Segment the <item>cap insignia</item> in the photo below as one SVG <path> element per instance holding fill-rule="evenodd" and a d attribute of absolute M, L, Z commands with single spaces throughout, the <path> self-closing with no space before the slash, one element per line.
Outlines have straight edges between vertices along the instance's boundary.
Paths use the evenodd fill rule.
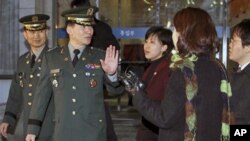
<path fill-rule="evenodd" d="M 90 8 L 88 9 L 86 14 L 89 16 L 90 14 L 90 16 L 93 15 L 94 11 L 94 9 L 92 8 Z"/>
<path fill-rule="evenodd" d="M 38 20 L 38 16 L 32 16 L 32 22 L 37 22 Z"/>

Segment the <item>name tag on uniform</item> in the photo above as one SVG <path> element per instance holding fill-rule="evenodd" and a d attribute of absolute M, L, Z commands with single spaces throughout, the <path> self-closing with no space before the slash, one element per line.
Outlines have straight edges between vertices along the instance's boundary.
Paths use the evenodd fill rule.
<path fill-rule="evenodd" d="M 49 72 L 52 74 L 55 73 L 59 73 L 60 71 L 60 69 L 53 69 Z"/>
<path fill-rule="evenodd" d="M 57 77 L 60 71 L 60 69 L 53 69 L 49 72 L 53 75 L 52 80 L 53 78 L 52 83 L 52 84 L 54 87 L 58 87 L 58 82 Z"/>

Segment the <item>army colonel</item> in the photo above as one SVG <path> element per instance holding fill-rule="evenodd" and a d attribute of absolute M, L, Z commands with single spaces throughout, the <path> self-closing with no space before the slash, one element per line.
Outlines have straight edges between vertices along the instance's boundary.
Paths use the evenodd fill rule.
<path fill-rule="evenodd" d="M 19 20 L 23 25 L 23 34 L 26 41 L 29 46 L 30 50 L 18 59 L 17 69 L 12 81 L 10 89 L 4 117 L 0 127 L 0 131 L 3 136 L 7 138 L 7 134 L 13 132 L 14 129 L 21 114 L 24 120 L 19 122 L 23 123 L 23 137 L 27 136 L 26 135 L 27 127 L 30 110 L 33 105 L 33 100 L 38 80 L 40 78 L 42 58 L 48 49 L 47 45 L 47 41 L 48 27 L 46 23 L 49 18 L 49 15 L 39 14 L 30 15 L 23 17 Z M 52 115 L 54 109 L 53 104 L 49 104 L 48 109 L 46 106 L 45 111 L 46 111 L 44 121 L 41 127 L 41 131 L 39 137 L 38 135 L 37 141 L 50 141 L 53 130 L 54 125 L 53 119 L 54 115 Z M 49 101 L 52 99 L 50 98 L 47 100 Z"/>
<path fill-rule="evenodd" d="M 67 46 L 60 48 L 56 48 L 46 53 L 43 61 L 41 75 L 41 80 L 38 85 L 34 100 L 34 104 L 31 111 L 28 128 L 28 134 L 25 141 L 34 141 L 41 127 L 42 120 L 51 94 L 53 91 L 55 102 L 55 128 L 53 138 L 54 141 L 107 141 L 106 132 L 106 124 L 103 93 L 103 85 L 105 84 L 110 94 L 117 94 L 123 92 L 123 86 L 121 88 L 117 78 L 118 56 L 118 49 L 117 51 L 114 46 L 107 47 L 106 53 L 99 49 L 93 48 L 89 46 L 94 32 L 93 27 L 94 23 L 93 19 L 93 15 L 96 9 L 90 6 L 77 8 L 63 12 L 62 16 L 64 16 L 66 20 L 66 30 L 69 35 L 69 42 Z"/>

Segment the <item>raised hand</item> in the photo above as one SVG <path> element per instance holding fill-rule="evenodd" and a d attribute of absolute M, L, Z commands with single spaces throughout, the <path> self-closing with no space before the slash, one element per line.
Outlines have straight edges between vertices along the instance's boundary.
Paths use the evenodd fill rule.
<path fill-rule="evenodd" d="M 115 46 L 111 46 L 111 44 L 106 50 L 105 60 L 100 59 L 102 60 L 100 60 L 102 67 L 102 68 L 105 72 L 107 74 L 111 74 L 109 75 L 116 73 L 118 65 L 118 58 L 119 54 L 118 50 L 116 50 Z"/>

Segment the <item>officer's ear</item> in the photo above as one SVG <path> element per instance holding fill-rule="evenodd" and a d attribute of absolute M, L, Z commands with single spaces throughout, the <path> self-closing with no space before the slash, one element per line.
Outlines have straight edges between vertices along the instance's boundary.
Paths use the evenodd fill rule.
<path fill-rule="evenodd" d="M 73 31 L 72 30 L 72 25 L 67 25 L 66 30 L 69 35 L 71 35 Z"/>
<path fill-rule="evenodd" d="M 23 33 L 24 38 L 27 40 L 27 35 L 28 37 L 26 30 L 24 30 Z"/>

